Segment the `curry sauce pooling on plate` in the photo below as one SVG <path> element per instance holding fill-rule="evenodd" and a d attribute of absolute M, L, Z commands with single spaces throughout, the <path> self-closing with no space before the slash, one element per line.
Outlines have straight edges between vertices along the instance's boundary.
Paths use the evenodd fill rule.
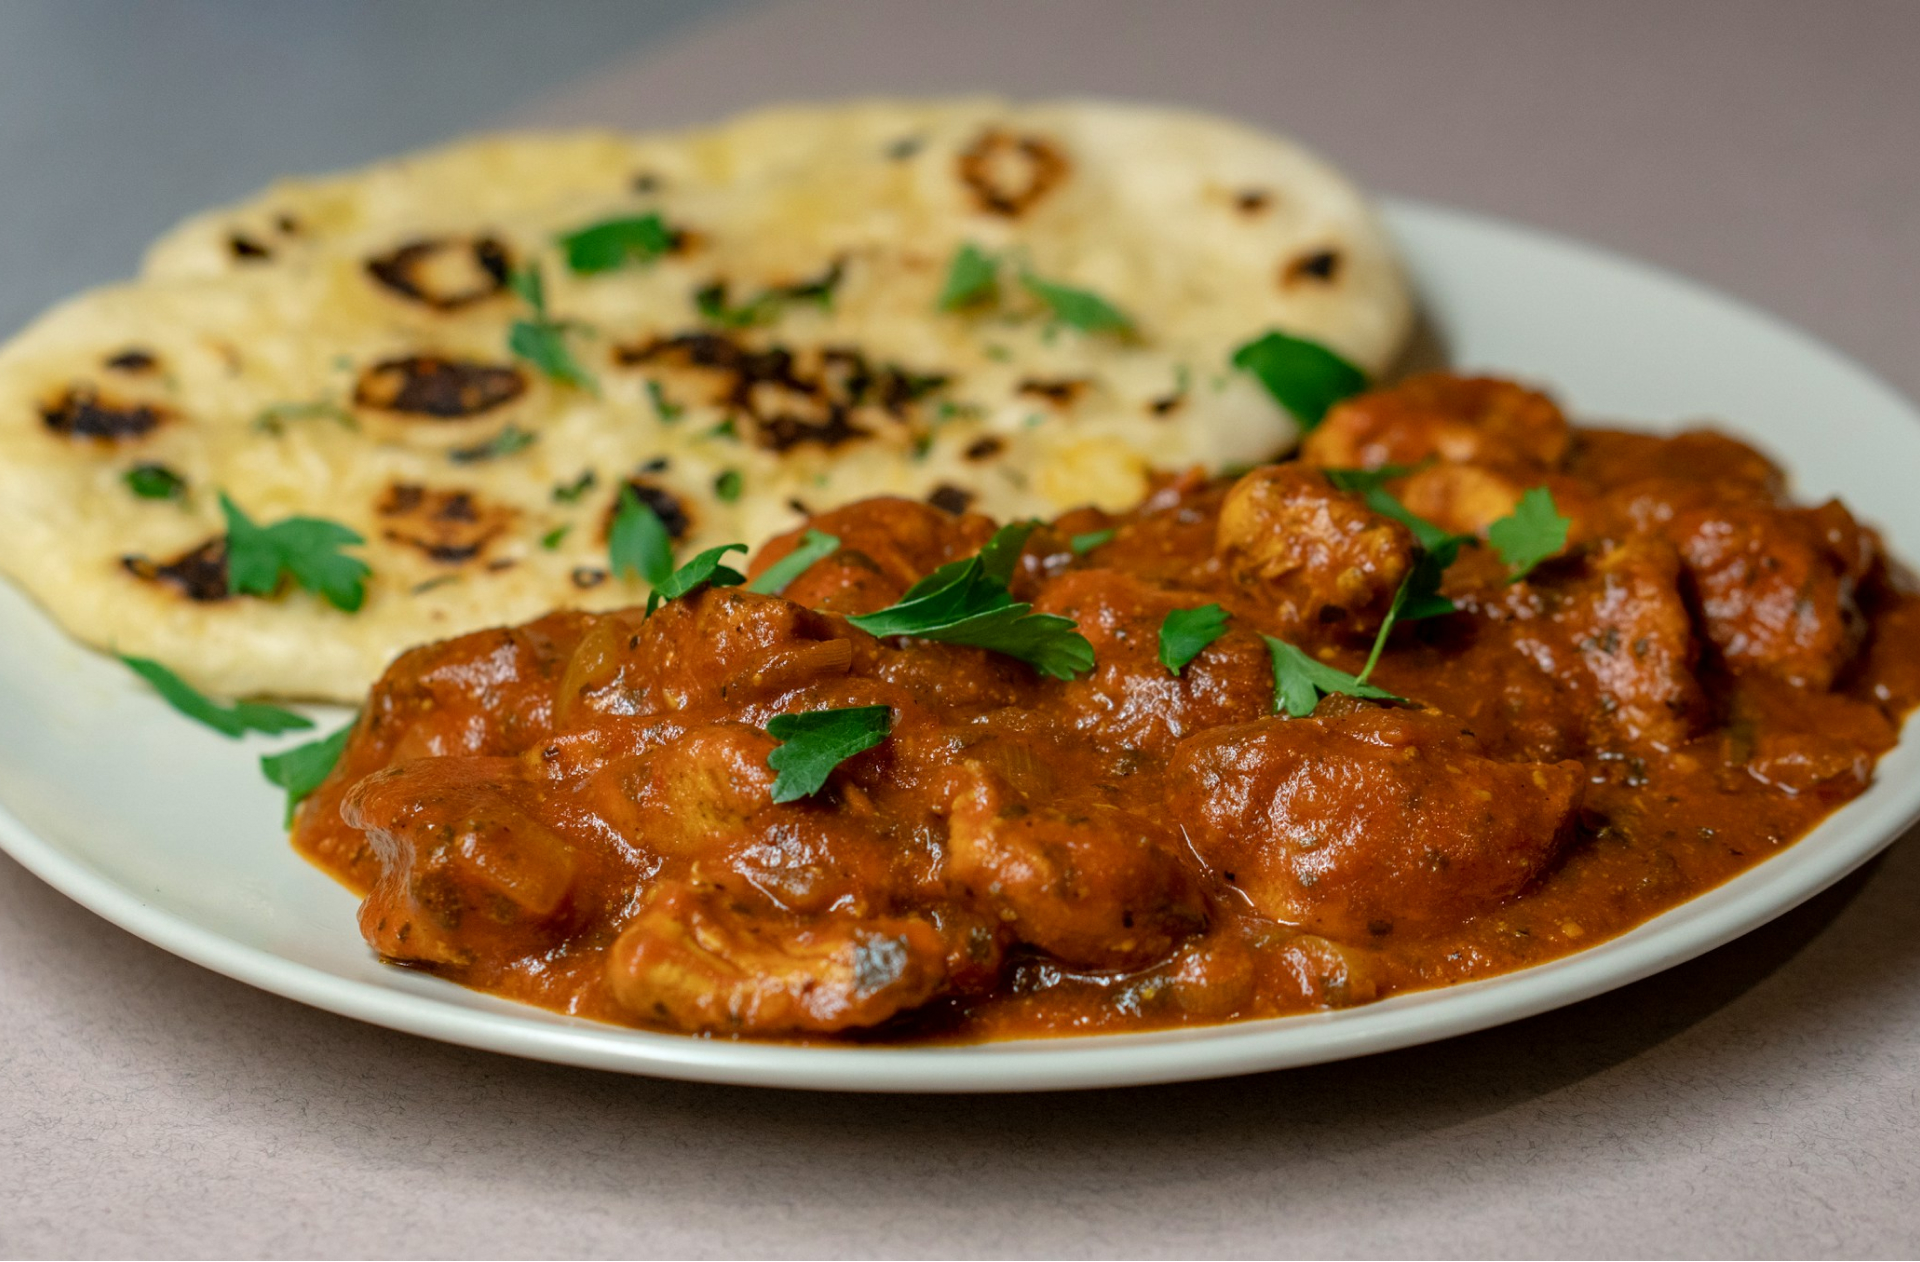
<path fill-rule="evenodd" d="M 1297 459 L 1224 480 L 1173 476 L 1125 515 L 1083 511 L 1021 529 L 903 499 L 874 499 L 824 514 L 760 551 L 745 583 L 708 556 L 660 583 L 657 609 L 550 616 L 413 650 L 379 681 L 332 775 L 299 810 L 294 842 L 365 898 L 360 927 L 382 957 L 509 997 L 609 1021 L 708 1034 L 797 1038 L 982 1038 L 1146 1029 L 1338 1007 L 1532 965 L 1616 935 L 1768 858 L 1864 787 L 1920 693 L 1920 609 L 1877 542 L 1839 503 L 1793 506 L 1779 470 L 1752 448 L 1708 430 L 1666 438 L 1570 426 L 1550 398 L 1505 381 L 1432 376 L 1348 400 L 1309 436 Z"/>

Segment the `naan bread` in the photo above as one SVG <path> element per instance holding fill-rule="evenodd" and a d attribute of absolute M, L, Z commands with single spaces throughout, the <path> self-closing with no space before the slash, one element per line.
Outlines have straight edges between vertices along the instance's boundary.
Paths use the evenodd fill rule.
<path fill-rule="evenodd" d="M 1089 103 L 1018 106 L 982 99 L 778 109 L 681 135 L 490 136 L 333 178 L 282 182 L 250 202 L 193 218 L 154 245 L 139 281 L 86 294 L 50 312 L 0 352 L 0 565 L 86 641 L 163 661 L 207 691 L 353 700 L 408 645 L 571 605 L 602 609 L 644 597 L 641 584 L 608 576 L 604 531 L 620 488 L 630 482 L 676 532 L 681 555 L 722 542 L 757 543 L 813 511 L 874 494 L 903 494 L 1010 518 L 1137 501 L 1152 469 L 1215 468 L 1273 457 L 1296 439 L 1294 422 L 1228 360 L 1236 346 L 1272 327 L 1320 341 L 1377 375 L 1407 337 L 1411 307 L 1398 263 L 1362 197 L 1341 175 L 1284 140 L 1189 112 Z M 346 614 L 297 589 L 269 598 L 225 595 L 219 491 L 264 525 L 291 515 L 322 516 L 359 530 L 372 572 L 364 607 Z M 654 212 L 672 232 L 670 253 L 600 274 L 572 275 L 555 238 L 602 220 Z M 508 351 L 509 327 L 531 313 L 506 278 L 533 263 L 544 273 L 547 304 L 592 386 L 559 384 Z M 1093 293 L 1132 319 L 1132 337 L 1056 326 L 1018 278 L 1022 272 Z M 1001 257 L 1000 301 L 960 314 L 938 309 L 951 258 L 964 242 Z M 179 473 L 188 491 L 175 500 L 136 498 L 123 475 L 146 463 Z M 765 293 L 761 323 L 729 328 L 695 299 L 718 283 L 735 313 Z"/>

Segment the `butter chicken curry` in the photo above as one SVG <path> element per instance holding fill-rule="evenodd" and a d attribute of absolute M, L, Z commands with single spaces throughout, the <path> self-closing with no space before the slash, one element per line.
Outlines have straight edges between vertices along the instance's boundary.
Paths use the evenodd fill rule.
<path fill-rule="evenodd" d="M 856 503 L 766 546 L 742 578 L 705 558 L 657 586 L 657 608 L 549 617 L 428 646 L 403 656 L 377 685 L 332 775 L 299 809 L 299 849 L 364 896 L 360 927 L 380 956 L 506 996 L 597 1019 L 703 1034 L 784 1038 L 973 1039 L 1141 1029 L 1300 1013 L 1522 968 L 1616 935 L 1766 859 L 1864 787 L 1920 693 L 1920 604 L 1843 505 L 1793 506 L 1779 470 L 1754 449 L 1709 430 L 1667 438 L 1571 426 L 1548 397 L 1503 381 L 1431 375 L 1339 404 L 1293 459 L 1226 480 L 1171 476 L 1135 510 L 998 531 L 987 518 L 893 498 Z"/>

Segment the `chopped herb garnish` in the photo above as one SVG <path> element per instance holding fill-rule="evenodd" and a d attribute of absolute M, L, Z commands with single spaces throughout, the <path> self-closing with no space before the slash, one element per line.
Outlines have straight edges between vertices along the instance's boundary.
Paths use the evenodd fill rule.
<path fill-rule="evenodd" d="M 1110 528 L 1073 535 L 1069 541 L 1070 550 L 1076 555 L 1084 555 L 1112 541 L 1117 535 L 1117 529 Z"/>
<path fill-rule="evenodd" d="M 728 286 L 725 282 L 715 281 L 701 287 L 694 292 L 694 305 L 701 316 L 709 322 L 727 328 L 744 328 L 769 322 L 778 315 L 778 301 L 770 301 L 764 293 L 756 299 L 738 307 L 731 306 L 728 301 Z"/>
<path fill-rule="evenodd" d="M 1239 347 L 1230 359 L 1233 366 L 1258 378 L 1270 395 L 1297 419 L 1304 431 L 1317 427 L 1333 405 L 1366 389 L 1367 376 L 1348 360 L 1317 342 L 1271 331 Z"/>
<path fill-rule="evenodd" d="M 1274 705 L 1276 713 L 1284 712 L 1294 719 L 1311 716 L 1321 695 L 1337 693 L 1375 700 L 1400 701 L 1404 699 L 1317 660 L 1290 643 L 1270 636 L 1263 636 L 1270 650 L 1275 682 Z"/>
<path fill-rule="evenodd" d="M 166 466 L 155 463 L 141 463 L 127 470 L 123 476 L 123 481 L 132 493 L 139 497 L 149 499 L 183 499 L 187 490 L 187 483 L 184 477 Z"/>
<path fill-rule="evenodd" d="M 526 360 L 554 381 L 592 391 L 597 388 L 595 381 L 580 365 L 567 345 L 568 322 L 551 320 L 547 311 L 542 273 L 536 265 L 512 273 L 509 284 L 534 312 L 533 320 L 516 320 L 510 328 L 508 345 L 513 354 Z"/>
<path fill-rule="evenodd" d="M 679 420 L 685 411 L 684 405 L 676 404 L 668 400 L 660 383 L 656 380 L 649 378 L 646 382 L 646 390 L 651 404 L 658 420 L 663 424 L 671 424 Z"/>
<path fill-rule="evenodd" d="M 738 469 L 726 469 L 716 476 L 714 483 L 714 491 L 717 497 L 724 502 L 733 502 L 738 500 L 743 491 L 743 476 Z"/>
<path fill-rule="evenodd" d="M 998 289 L 997 277 L 998 261 L 995 256 L 970 243 L 963 243 L 954 254 L 937 305 L 942 311 L 955 311 L 988 304 L 997 297 Z"/>
<path fill-rule="evenodd" d="M 296 807 L 325 781 L 337 764 L 356 725 L 351 721 L 333 734 L 277 754 L 263 756 L 260 761 L 262 773 L 268 781 L 287 791 L 285 822 L 291 825 Z"/>
<path fill-rule="evenodd" d="M 1382 487 L 1386 482 L 1411 475 L 1423 466 L 1387 464 L 1374 469 L 1351 469 L 1329 468 L 1321 470 L 1329 481 L 1341 491 L 1366 493 Z"/>
<path fill-rule="evenodd" d="M 1045 675 L 1069 680 L 1091 669 L 1095 661 L 1091 644 L 1079 633 L 1073 620 L 1056 615 L 1031 613 L 1031 604 L 1015 601 L 1008 588 L 1014 566 L 1035 522 L 1003 526 L 975 556 L 944 565 L 910 588 L 896 604 L 875 613 L 850 617 L 848 621 L 875 636 L 902 635 L 985 648 L 1028 662 Z"/>
<path fill-rule="evenodd" d="M 1028 272 L 1022 272 L 1021 281 L 1023 286 L 1046 305 L 1054 323 L 1089 333 L 1108 333 L 1127 335 L 1133 331 L 1133 323 L 1125 314 L 1102 298 L 1090 291 L 1044 280 Z"/>
<path fill-rule="evenodd" d="M 176 711 L 209 727 L 230 738 L 238 738 L 249 730 L 272 734 L 313 727 L 312 720 L 275 706 L 241 701 L 227 706 L 210 700 L 156 660 L 122 655 L 120 660 L 147 681 Z"/>
<path fill-rule="evenodd" d="M 629 576 L 638 577 L 657 589 L 668 580 L 673 570 L 671 537 L 655 510 L 640 499 L 632 486 L 625 486 L 621 490 L 615 516 L 610 526 L 608 543 L 610 570 L 616 579 Z"/>
<path fill-rule="evenodd" d="M 786 803 L 812 796 L 824 786 L 830 773 L 848 758 L 883 743 L 890 733 L 890 707 L 880 705 L 824 710 L 775 716 L 767 724 L 766 732 L 782 743 L 768 754 L 768 765 L 778 773 L 772 792 L 773 802 Z"/>
<path fill-rule="evenodd" d="M 263 409 L 254 417 L 251 425 L 255 430 L 278 436 L 285 434 L 285 422 L 308 419 L 331 419 L 346 429 L 358 431 L 359 425 L 352 413 L 339 405 L 327 400 L 273 404 Z"/>
<path fill-rule="evenodd" d="M 1509 568 L 1508 582 L 1515 582 L 1526 576 L 1540 563 L 1564 549 L 1572 520 L 1559 514 L 1550 490 L 1543 486 L 1531 488 L 1524 492 L 1512 513 L 1492 523 L 1488 528 L 1488 540 Z"/>
<path fill-rule="evenodd" d="M 1476 541 L 1470 536 L 1454 534 L 1416 515 L 1384 488 L 1384 482 L 1413 473 L 1418 466 L 1386 466 L 1372 470 L 1338 469 L 1324 470 L 1330 481 L 1341 490 L 1360 493 L 1369 508 L 1408 527 L 1417 543 L 1413 566 L 1398 588 L 1376 635 L 1359 680 L 1367 681 L 1376 665 L 1397 622 L 1422 620 L 1452 613 L 1457 609 L 1453 601 L 1439 594 L 1441 582 L 1463 546 Z"/>
<path fill-rule="evenodd" d="M 320 518 L 294 517 L 263 527 L 255 523 L 223 493 L 219 498 L 227 524 L 228 588 L 233 593 L 272 597 L 286 575 L 300 587 L 322 595 L 331 605 L 345 612 L 356 612 L 364 602 L 365 580 L 370 571 L 365 562 L 341 553 L 340 548 L 365 542 L 361 535 L 344 525 Z"/>
<path fill-rule="evenodd" d="M 570 532 L 572 528 L 570 524 L 563 524 L 548 531 L 541 536 L 539 543 L 542 549 L 549 551 L 556 551 Z"/>
<path fill-rule="evenodd" d="M 837 260 L 818 279 L 765 289 L 748 302 L 736 307 L 729 302 L 729 285 L 724 281 L 711 282 L 695 290 L 693 297 L 696 309 L 708 322 L 727 328 L 744 328 L 773 322 L 789 304 L 810 303 L 830 312 L 835 292 L 843 276 L 843 263 Z"/>
<path fill-rule="evenodd" d="M 630 262 L 647 264 L 671 252 L 676 244 L 676 234 L 666 226 L 658 214 L 649 213 L 644 215 L 606 220 L 558 237 L 569 267 L 575 274 L 593 274 L 617 269 Z"/>
<path fill-rule="evenodd" d="M 1195 608 L 1173 610 L 1166 615 L 1159 630 L 1159 659 L 1169 672 L 1177 676 L 1199 653 L 1225 633 L 1230 615 L 1216 603 Z"/>
<path fill-rule="evenodd" d="M 510 423 L 485 441 L 471 446 L 453 449 L 447 454 L 454 463 L 475 463 L 495 459 L 521 451 L 535 442 L 539 436 Z"/>
<path fill-rule="evenodd" d="M 673 565 L 671 537 L 656 511 L 639 497 L 632 486 L 624 486 L 609 534 L 609 558 L 611 571 L 616 578 L 630 574 L 640 577 L 652 587 L 647 609 L 650 616 L 662 601 L 678 598 L 703 585 L 736 586 L 745 580 L 743 575 L 720 562 L 726 552 L 747 550 L 744 544 L 728 544 L 703 551 L 676 570 Z"/>
<path fill-rule="evenodd" d="M 744 574 L 722 563 L 722 558 L 731 551 L 747 552 L 746 544 L 733 543 L 704 550 L 675 570 L 650 593 L 646 612 L 650 616 L 662 602 L 679 598 L 702 586 L 727 587 L 740 586 L 744 581 Z"/>
<path fill-rule="evenodd" d="M 576 502 L 597 483 L 596 473 L 591 469 L 583 471 L 573 482 L 554 486 L 551 497 L 557 502 L 570 503 Z"/>
<path fill-rule="evenodd" d="M 809 527 L 793 551 L 774 563 L 747 585 L 747 590 L 761 594 L 778 595 L 815 563 L 835 553 L 840 547 L 840 538 Z"/>
<path fill-rule="evenodd" d="M 729 416 L 713 426 L 705 432 L 705 437 L 722 438 L 738 441 L 738 431 L 736 418 Z"/>

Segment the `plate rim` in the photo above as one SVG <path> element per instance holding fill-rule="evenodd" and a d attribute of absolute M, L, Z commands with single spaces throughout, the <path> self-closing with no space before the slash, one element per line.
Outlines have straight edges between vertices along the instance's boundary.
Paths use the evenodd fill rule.
<path fill-rule="evenodd" d="M 1827 816 L 1813 831 L 1737 876 L 1630 930 L 1573 954 L 1486 979 L 1412 992 L 1344 1010 L 1132 1034 L 1105 1034 L 958 1044 L 846 1047 L 716 1039 L 632 1029 L 556 1014 L 431 980 L 451 991 L 445 999 L 344 976 L 239 941 L 144 901 L 135 891 L 39 836 L 0 801 L 0 847 L 35 876 L 86 909 L 163 950 L 230 978 L 321 1010 L 407 1033 L 491 1052 L 608 1071 L 732 1085 L 868 1092 L 974 1093 L 1103 1088 L 1178 1082 L 1297 1067 L 1404 1048 L 1514 1022 L 1625 986 L 1723 945 L 1805 902 L 1881 853 L 1920 819 L 1920 777 L 1910 784 L 1864 794 Z M 1678 273 L 1553 231 L 1414 198 L 1377 199 L 1390 231 L 1402 223 L 1497 233 L 1679 290 L 1823 353 L 1917 426 L 1920 409 L 1876 373 L 1813 334 L 1745 301 Z"/>

